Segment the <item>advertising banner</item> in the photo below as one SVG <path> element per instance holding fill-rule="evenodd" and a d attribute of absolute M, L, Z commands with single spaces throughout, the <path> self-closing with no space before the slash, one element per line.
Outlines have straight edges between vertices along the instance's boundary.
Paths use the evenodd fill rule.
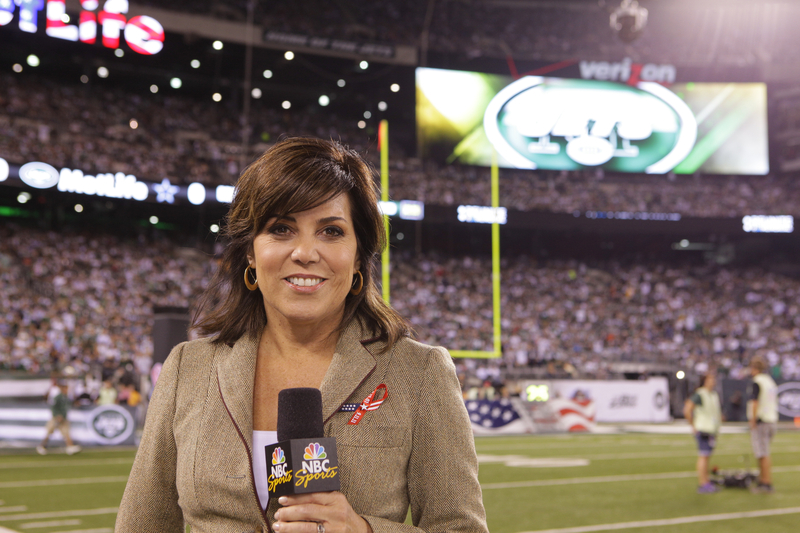
<path fill-rule="evenodd" d="M 665 377 L 656 377 L 643 381 L 622 380 L 614 381 L 588 381 L 572 380 L 526 381 L 521 383 L 522 394 L 518 397 L 488 400 L 484 399 L 469 400 L 465 402 L 475 435 L 535 433 L 594 432 L 597 428 L 596 422 L 643 423 L 670 422 L 668 382 Z"/>
<path fill-rule="evenodd" d="M 71 427 L 70 432 L 72 438 L 76 443 L 86 445 L 127 445 L 134 444 L 136 423 L 130 410 L 118 405 L 104 405 L 86 409 L 71 409 L 67 417 Z M 52 415 L 50 409 L 39 407 L 9 407 L 0 409 L 0 440 L 41 441 L 45 434 L 45 425 Z M 58 430 L 51 437 L 51 441 L 57 443 L 63 442 L 63 438 Z"/>
<path fill-rule="evenodd" d="M 600 168 L 611 171 L 662 174 L 672 172 L 682 174 L 703 173 L 763 175 L 769 173 L 766 84 L 762 83 L 674 83 L 633 80 L 628 83 L 606 76 L 601 79 L 573 79 L 527 76 L 515 80 L 511 77 L 473 72 L 418 68 L 416 74 L 418 138 L 421 156 L 445 162 L 490 166 L 493 150 L 498 153 L 500 165 L 508 168 L 570 170 Z"/>
<path fill-rule="evenodd" d="M 748 386 L 752 381 L 748 379 L 744 380 L 725 379 L 721 381 L 721 396 L 723 413 L 728 421 L 743 421 L 747 420 L 746 406 L 748 398 Z M 787 381 L 779 379 L 775 381 L 778 386 L 776 391 L 779 415 L 779 421 L 791 421 L 800 417 L 800 381 L 796 380 Z"/>

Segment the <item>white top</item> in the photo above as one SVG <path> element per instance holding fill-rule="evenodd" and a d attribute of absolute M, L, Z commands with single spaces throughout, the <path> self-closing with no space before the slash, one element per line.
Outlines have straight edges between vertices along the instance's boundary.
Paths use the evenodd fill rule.
<path fill-rule="evenodd" d="M 257 494 L 262 508 L 266 510 L 269 500 L 268 485 L 267 462 L 264 447 L 277 443 L 277 431 L 260 431 L 254 430 L 252 439 L 253 445 L 253 469 Z"/>

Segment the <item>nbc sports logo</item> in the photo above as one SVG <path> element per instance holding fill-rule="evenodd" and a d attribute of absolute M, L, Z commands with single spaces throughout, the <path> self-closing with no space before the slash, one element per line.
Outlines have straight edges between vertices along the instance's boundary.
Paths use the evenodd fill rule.
<path fill-rule="evenodd" d="M 324 472 L 328 472 L 330 462 L 327 458 L 327 454 L 324 447 L 318 443 L 311 443 L 304 449 L 304 459 L 302 462 L 302 466 L 304 473 L 313 474 Z"/>
<path fill-rule="evenodd" d="M 272 454 L 272 465 L 276 465 L 285 463 L 285 454 L 281 447 L 277 447 Z"/>
<path fill-rule="evenodd" d="M 325 459 L 327 456 L 324 446 L 323 446 L 318 443 L 311 443 L 305 448 L 304 453 L 304 459 L 309 460 Z"/>

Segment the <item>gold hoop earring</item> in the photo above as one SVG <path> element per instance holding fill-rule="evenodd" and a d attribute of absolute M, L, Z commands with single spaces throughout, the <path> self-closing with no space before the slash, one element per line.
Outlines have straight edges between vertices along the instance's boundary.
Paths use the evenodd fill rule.
<path fill-rule="evenodd" d="M 363 280 L 363 276 L 360 271 L 357 271 L 356 274 L 358 277 L 358 285 L 356 288 L 356 280 L 354 279 L 353 283 L 351 287 L 350 294 L 355 296 L 359 294 L 362 290 L 364 281 Z M 355 274 L 354 277 L 355 278 Z"/>
<path fill-rule="evenodd" d="M 250 291 L 255 291 L 258 287 L 258 281 L 255 277 L 253 282 L 250 282 L 249 276 L 248 275 L 248 271 L 249 271 L 251 267 L 247 266 L 244 272 L 244 282 L 246 286 Z"/>

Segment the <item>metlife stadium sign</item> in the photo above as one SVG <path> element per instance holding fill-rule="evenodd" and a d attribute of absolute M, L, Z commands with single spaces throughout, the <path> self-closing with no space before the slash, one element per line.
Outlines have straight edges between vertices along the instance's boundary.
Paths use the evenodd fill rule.
<path fill-rule="evenodd" d="M 42 190 L 54 188 L 61 192 L 138 201 L 154 200 L 158 203 L 176 204 L 176 200 L 185 199 L 194 205 L 201 205 L 212 198 L 206 192 L 205 186 L 199 183 L 193 183 L 188 186 L 172 185 L 167 177 L 160 182 L 154 183 L 140 181 L 133 175 L 121 173 L 98 173 L 94 175 L 87 174 L 79 169 L 62 168 L 60 171 L 47 163 L 35 161 L 24 164 L 19 167 L 10 165 L 4 158 L 0 157 L 0 185 L 11 179 L 10 183 L 17 179 L 29 187 Z M 218 185 L 215 191 L 214 200 L 219 203 L 231 203 L 234 193 L 234 186 Z"/>
<path fill-rule="evenodd" d="M 99 35 L 104 47 L 118 49 L 122 38 L 132 50 L 143 55 L 154 55 L 162 50 L 165 37 L 163 26 L 154 18 L 147 16 L 138 16 L 128 19 L 126 15 L 129 9 L 129 0 L 106 0 L 101 10 L 99 0 L 80 0 L 81 10 L 77 24 L 67 23 L 65 0 L 0 0 L 0 27 L 10 25 L 16 16 L 19 29 L 34 34 L 40 31 L 40 12 L 45 11 L 44 33 L 50 37 L 89 44 L 95 44 Z"/>
<path fill-rule="evenodd" d="M 417 99 L 417 129 L 421 157 L 446 162 L 490 166 L 493 151 L 498 154 L 500 167 L 527 169 L 575 170 L 599 168 L 612 171 L 658 174 L 685 174 L 702 173 L 763 175 L 769 173 L 766 84 L 762 83 L 723 83 L 689 82 L 675 83 L 675 68 L 670 65 L 638 65 L 626 60 L 619 63 L 583 62 L 579 65 L 582 78 L 555 78 L 538 76 L 512 77 L 492 74 L 424 68 L 416 69 Z"/>

